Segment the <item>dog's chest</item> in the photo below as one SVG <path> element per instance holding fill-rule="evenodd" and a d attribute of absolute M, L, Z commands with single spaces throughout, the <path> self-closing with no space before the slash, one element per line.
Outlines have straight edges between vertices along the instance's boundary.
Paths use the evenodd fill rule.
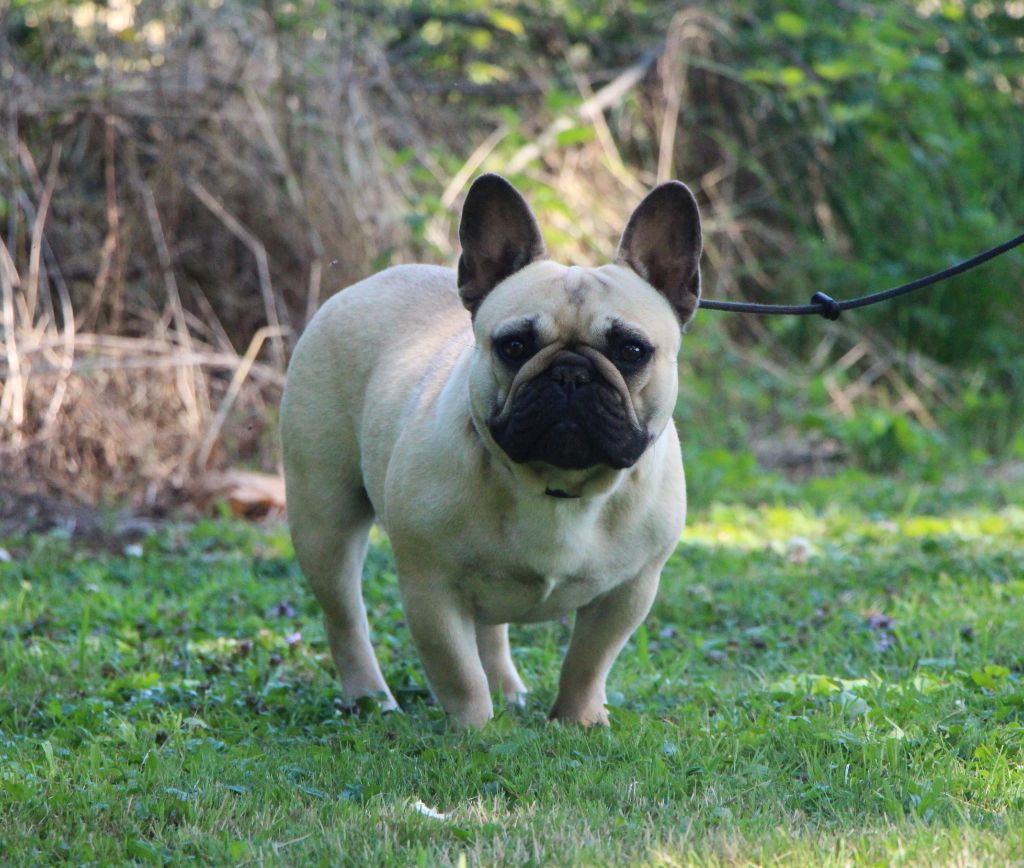
<path fill-rule="evenodd" d="M 568 614 L 585 605 L 617 584 L 606 576 L 597 578 L 592 575 L 578 574 L 556 576 L 509 572 L 488 577 L 481 574 L 478 580 L 470 582 L 468 590 L 478 619 L 485 623 L 522 623 L 549 620 Z"/>
<path fill-rule="evenodd" d="M 463 561 L 459 583 L 482 621 L 497 623 L 547 620 L 567 614 L 635 575 L 639 567 L 608 534 L 604 533 L 599 521 L 559 516 L 531 516 L 524 519 L 505 517 L 499 538 L 503 544 L 481 546 Z"/>

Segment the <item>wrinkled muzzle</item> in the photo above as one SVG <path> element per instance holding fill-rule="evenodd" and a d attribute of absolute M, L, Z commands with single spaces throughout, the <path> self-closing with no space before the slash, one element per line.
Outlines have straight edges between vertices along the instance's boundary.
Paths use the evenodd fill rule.
<path fill-rule="evenodd" d="M 593 350 L 558 352 L 548 366 L 531 378 L 514 386 L 509 403 L 489 424 L 491 434 L 497 444 L 517 463 L 543 462 L 564 469 L 584 469 L 603 464 L 618 469 L 630 467 L 638 460 L 650 442 L 648 434 L 637 422 L 623 382 L 612 384 L 604 374 L 613 366 Z"/>

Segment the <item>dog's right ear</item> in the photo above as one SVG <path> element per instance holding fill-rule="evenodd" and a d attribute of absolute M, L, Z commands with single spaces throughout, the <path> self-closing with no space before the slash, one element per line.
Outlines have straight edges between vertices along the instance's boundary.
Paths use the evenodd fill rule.
<path fill-rule="evenodd" d="M 458 266 L 458 287 L 463 304 L 473 314 L 490 291 L 501 281 L 530 263 L 543 257 L 545 249 L 535 218 L 523 197 L 507 180 L 496 174 L 485 174 L 477 179 L 470 188 L 463 209 L 459 233 L 462 250 Z"/>

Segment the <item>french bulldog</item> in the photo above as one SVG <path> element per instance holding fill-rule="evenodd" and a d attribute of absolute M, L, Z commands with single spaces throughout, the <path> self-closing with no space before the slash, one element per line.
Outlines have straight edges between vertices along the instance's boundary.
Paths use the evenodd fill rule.
<path fill-rule="evenodd" d="M 589 269 L 548 261 L 536 221 L 526 201 L 507 180 L 491 173 L 477 178 L 468 193 L 461 219 L 458 271 L 423 264 L 392 267 L 345 289 L 325 302 L 303 333 L 291 359 L 280 414 L 289 519 L 298 561 L 324 611 L 327 637 L 346 700 L 375 696 L 384 708 L 398 707 L 375 657 L 360 589 L 371 524 L 377 520 L 390 537 L 407 623 L 433 693 L 450 717 L 467 726 L 482 726 L 492 715 L 492 693 L 519 702 L 527 689 L 509 653 L 508 625 L 576 614 L 551 718 L 588 725 L 607 723 L 605 682 L 614 659 L 652 606 L 662 568 L 685 526 L 686 494 L 679 440 L 672 419 L 678 388 L 677 358 L 683 328 L 699 304 L 702 239 L 698 208 L 689 188 L 675 180 L 656 187 L 637 207 L 625 227 L 614 263 Z"/>

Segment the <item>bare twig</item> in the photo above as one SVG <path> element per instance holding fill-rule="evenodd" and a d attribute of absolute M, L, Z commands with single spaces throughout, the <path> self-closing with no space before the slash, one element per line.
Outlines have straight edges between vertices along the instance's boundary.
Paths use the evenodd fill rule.
<path fill-rule="evenodd" d="M 60 155 L 62 149 L 60 143 L 55 143 L 51 150 L 45 181 L 40 197 L 33 224 L 31 237 L 28 276 L 25 289 L 25 304 L 28 324 L 34 323 L 38 298 L 42 252 L 43 232 L 57 177 Z"/>
<path fill-rule="evenodd" d="M 930 430 L 937 430 L 938 426 L 934 417 L 928 410 L 917 393 L 913 390 L 904 378 L 895 369 L 890 369 L 887 373 L 887 378 L 899 395 L 901 400 L 894 409 L 898 411 L 907 410 L 916 418 L 921 425 Z"/>
<path fill-rule="evenodd" d="M 115 154 L 115 141 L 116 125 L 112 115 L 108 114 L 104 120 L 104 178 L 105 186 L 107 231 L 100 252 L 100 261 L 94 281 L 90 300 L 81 318 L 80 324 L 83 328 L 91 325 L 102 304 L 110 276 L 113 270 L 115 283 L 111 305 L 110 328 L 116 331 L 120 325 L 122 304 L 123 260 L 120 238 L 120 211 L 117 194 Z"/>
<path fill-rule="evenodd" d="M 272 357 L 274 362 L 282 371 L 285 367 L 285 353 L 280 322 L 277 314 L 276 301 L 272 287 L 268 258 L 265 246 L 253 233 L 244 226 L 195 178 L 189 178 L 186 182 L 189 189 L 203 205 L 215 215 L 233 235 L 237 237 L 250 251 L 256 260 L 258 279 L 261 290 L 268 327 Z"/>
<path fill-rule="evenodd" d="M 246 100 L 252 111 L 262 135 L 277 163 L 278 168 L 285 180 L 286 191 L 294 208 L 303 214 L 307 225 L 307 235 L 312 255 L 307 286 L 306 323 L 319 306 L 320 286 L 325 252 L 320 233 L 310 215 L 307 200 L 287 152 L 262 101 L 252 87 L 246 87 L 245 92 Z"/>
<path fill-rule="evenodd" d="M 186 352 L 176 349 L 161 355 L 155 354 L 149 355 L 109 357 L 92 357 L 79 352 L 74 361 L 72 370 L 75 374 L 107 370 L 114 371 L 137 370 L 176 370 L 202 367 L 217 370 L 236 370 L 239 363 L 239 356 L 233 353 L 201 352 Z M 264 382 L 277 386 L 283 386 L 284 374 L 271 366 L 253 364 L 249 373 L 258 376 Z M 61 375 L 60 366 L 40 366 L 33 368 L 33 379 Z M 10 379 L 10 371 L 5 375 Z"/>
<path fill-rule="evenodd" d="M 195 459 L 196 467 L 200 470 L 206 470 L 208 461 L 224 424 L 265 340 L 274 336 L 274 327 L 262 327 L 255 333 L 244 355 L 239 361 L 227 390 L 200 446 Z"/>
<path fill-rule="evenodd" d="M 833 405 L 844 418 L 851 418 L 856 414 L 852 402 L 845 392 L 839 385 L 834 375 L 830 373 L 823 376 L 823 381 L 827 391 L 832 401 Z"/>
<path fill-rule="evenodd" d="M 30 281 L 36 289 L 27 293 L 30 299 L 24 301 L 24 319 L 22 334 L 31 340 L 58 327 L 52 300 L 48 293 L 42 296 L 46 310 L 45 316 L 36 319 L 36 304 L 40 297 L 38 291 L 43 273 L 41 259 L 45 264 L 51 285 L 55 286 L 60 300 L 63 326 L 60 341 L 62 352 L 58 363 L 60 373 L 44 414 L 40 436 L 46 436 L 57 417 L 65 398 L 75 350 L 75 322 L 70 293 L 53 251 L 46 238 L 45 226 L 57 179 L 61 150 L 59 143 L 53 147 L 44 182 L 36 176 L 30 153 L 22 142 L 22 155 L 26 170 L 39 183 L 39 207 L 34 206 L 26 192 L 20 191 L 19 202 L 33 226 L 30 247 Z"/>
<path fill-rule="evenodd" d="M 19 173 L 17 168 L 18 158 L 18 111 L 15 98 L 6 99 L 6 123 L 7 143 L 11 161 L 10 166 L 11 192 L 10 201 L 16 202 L 21 189 Z M 7 244 L 8 252 L 13 254 L 17 247 L 18 231 L 18 208 L 9 207 L 7 218 Z"/>
<path fill-rule="evenodd" d="M 323 267 L 323 257 L 316 257 L 311 261 L 306 301 L 305 317 L 304 321 L 307 325 L 312 319 L 319 307 L 320 303 L 321 286 Z"/>
<path fill-rule="evenodd" d="M 690 10 L 684 10 L 673 17 L 670 25 L 666 51 L 660 63 L 665 103 L 661 126 L 656 176 L 658 183 L 664 183 L 673 177 L 675 142 L 682 99 L 687 86 L 686 77 L 687 70 L 683 56 L 683 25 Z"/>
<path fill-rule="evenodd" d="M 251 116 L 275 160 L 278 168 L 285 180 L 286 192 L 296 210 L 304 211 L 304 199 L 299 182 L 289 160 L 284 146 L 262 101 L 252 86 L 245 86 L 244 91 L 247 104 L 251 110 Z"/>
<path fill-rule="evenodd" d="M 643 78 L 664 50 L 664 45 L 660 45 L 646 53 L 635 63 L 598 91 L 591 99 L 585 101 L 576 109 L 575 116 L 563 115 L 555 120 L 528 144 L 519 149 L 508 162 L 506 171 L 511 174 L 518 173 L 548 150 L 556 140 L 559 134 L 571 128 L 581 120 L 590 120 L 595 112 L 602 112 L 623 99 Z"/>
<path fill-rule="evenodd" d="M 42 432 L 44 437 L 55 423 L 66 396 L 75 356 L 75 338 L 76 332 L 75 317 L 70 294 L 67 286 L 54 261 L 49 261 L 52 257 L 52 251 L 48 259 L 48 264 L 53 271 L 53 282 L 57 288 L 60 299 L 63 325 L 62 343 L 63 347 L 58 378 L 43 418 Z"/>
<path fill-rule="evenodd" d="M 7 367 L 2 396 L 0 400 L 0 420 L 9 418 L 11 426 L 11 441 L 16 446 L 20 445 L 22 437 L 22 429 L 25 419 L 25 386 L 21 371 L 21 363 L 17 343 L 15 310 L 13 290 L 19 283 L 17 272 L 5 246 L 0 257 L 0 292 L 2 292 L 2 309 Z"/>
<path fill-rule="evenodd" d="M 641 198 L 647 191 L 646 185 L 642 184 L 632 172 L 625 165 L 615 143 L 602 109 L 597 108 L 594 94 L 585 78 L 575 70 L 573 70 L 574 79 L 581 94 L 584 98 L 584 106 L 588 107 L 585 117 L 592 125 L 605 157 L 608 168 L 614 177 L 637 198 Z"/>
<path fill-rule="evenodd" d="M 711 28 L 722 28 L 722 22 L 716 19 L 704 9 L 693 7 L 684 9 L 675 15 L 670 23 L 665 52 L 659 63 L 662 75 L 665 108 L 662 117 L 656 178 L 658 183 L 662 183 L 674 177 L 674 165 L 675 143 L 683 100 L 688 95 L 687 74 L 692 52 L 687 51 L 695 41 L 706 36 Z"/>
<path fill-rule="evenodd" d="M 509 129 L 505 124 L 501 124 L 492 131 L 471 153 L 463 165 L 448 183 L 441 197 L 441 205 L 446 209 L 451 207 L 467 182 L 502 140 L 508 135 Z"/>
<path fill-rule="evenodd" d="M 143 181 L 133 154 L 129 162 L 136 188 L 142 198 L 151 233 L 156 249 L 165 288 L 172 317 L 175 323 L 176 337 L 187 354 L 192 353 L 192 339 L 188 328 L 168 246 L 156 202 L 151 188 Z M 202 375 L 197 371 L 190 371 L 180 366 L 178 376 L 178 391 L 186 410 L 190 428 L 197 429 L 203 416 L 196 386 L 196 377 Z M 205 386 L 202 390 L 204 402 L 206 398 Z"/>

